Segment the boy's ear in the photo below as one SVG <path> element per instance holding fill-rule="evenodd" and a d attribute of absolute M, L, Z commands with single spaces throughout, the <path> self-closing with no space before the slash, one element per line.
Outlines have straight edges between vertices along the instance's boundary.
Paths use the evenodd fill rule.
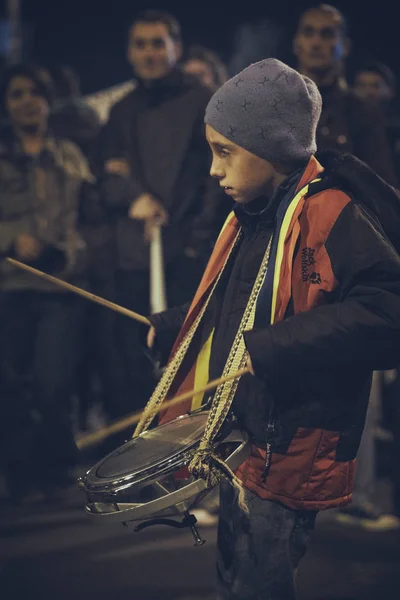
<path fill-rule="evenodd" d="M 286 175 L 291 173 L 296 167 L 296 165 L 284 164 L 279 163 L 271 161 L 270 162 L 270 163 L 276 172 L 281 175 Z"/>

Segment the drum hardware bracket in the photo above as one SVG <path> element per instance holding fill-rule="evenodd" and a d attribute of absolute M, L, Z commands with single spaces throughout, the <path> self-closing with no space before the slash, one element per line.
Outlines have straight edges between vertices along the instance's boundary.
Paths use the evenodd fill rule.
<path fill-rule="evenodd" d="M 138 525 L 134 528 L 134 532 L 139 532 L 148 527 L 154 525 L 165 525 L 180 529 L 188 527 L 190 528 L 194 538 L 195 542 L 194 546 L 201 546 L 205 544 L 205 540 L 201 538 L 196 526 L 197 520 L 195 516 L 186 511 L 185 510 L 184 517 L 181 522 L 172 519 L 160 518 L 156 518 L 148 520 Z"/>
<path fill-rule="evenodd" d="M 124 529 L 128 529 L 128 523 L 124 521 L 122 522 L 121 523 Z M 116 511 L 120 511 L 120 509 L 117 503 L 114 503 L 113 505 Z"/>

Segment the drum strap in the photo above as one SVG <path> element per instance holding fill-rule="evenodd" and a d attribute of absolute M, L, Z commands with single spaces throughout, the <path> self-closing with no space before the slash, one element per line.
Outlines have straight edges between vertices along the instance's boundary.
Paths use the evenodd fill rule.
<path fill-rule="evenodd" d="M 217 387 L 210 410 L 204 435 L 196 452 L 189 466 L 189 470 L 195 477 L 204 479 L 210 488 L 215 486 L 223 477 L 228 477 L 239 490 L 239 504 L 246 510 L 242 485 L 228 465 L 217 456 L 213 443 L 227 416 L 232 404 L 240 379 L 238 378 L 226 382 Z M 253 328 L 258 297 L 267 273 L 272 241 L 271 237 L 264 256 L 247 305 L 237 332 L 223 372 L 223 376 L 228 376 L 245 367 L 247 360 L 247 353 L 243 333 L 248 330 Z"/>
<path fill-rule="evenodd" d="M 276 255 L 272 266 L 274 270 L 273 277 L 272 304 L 270 322 L 274 324 L 275 318 L 277 293 L 279 288 L 285 241 L 294 214 L 308 192 L 308 184 L 295 195 L 282 215 L 282 221 L 275 234 L 270 239 L 238 330 L 222 375 L 228 376 L 245 367 L 248 355 L 245 344 L 243 333 L 247 330 L 253 330 L 257 306 L 257 301 L 266 279 L 274 237 L 277 236 Z M 209 487 L 215 486 L 222 478 L 227 477 L 238 490 L 238 504 L 247 513 L 244 489 L 240 481 L 224 461 L 220 459 L 215 450 L 214 441 L 231 407 L 240 379 L 238 378 L 224 383 L 217 387 L 213 400 L 206 426 L 206 430 L 198 448 L 189 466 L 189 470 L 195 477 L 204 479 Z"/>
<path fill-rule="evenodd" d="M 135 430 L 133 437 L 137 436 L 148 428 L 156 415 L 161 404 L 166 398 L 173 382 L 197 330 L 216 288 L 228 261 L 241 235 L 239 230 L 237 234 L 222 268 L 217 276 L 200 312 L 185 336 L 163 374 L 143 412 L 142 417 Z"/>
<path fill-rule="evenodd" d="M 214 441 L 223 424 L 232 404 L 240 379 L 236 378 L 217 387 L 208 418 L 204 435 L 196 452 L 189 466 L 190 472 L 196 477 L 205 480 L 208 487 L 212 488 L 223 478 L 227 477 L 239 491 L 238 501 L 243 510 L 247 510 L 244 498 L 244 489 L 240 481 L 233 472 L 217 455 L 215 450 Z M 162 377 L 144 411 L 143 416 L 135 431 L 134 436 L 138 435 L 149 427 L 160 405 L 167 395 L 212 297 L 227 263 L 241 235 L 239 230 L 224 263 L 197 317 L 182 341 Z M 253 328 L 255 319 L 258 298 L 266 278 L 273 239 L 271 237 L 264 256 L 248 302 L 222 375 L 227 376 L 246 366 L 247 356 L 243 333 Z M 276 301 L 280 283 L 280 272 L 283 260 L 285 240 L 295 211 L 308 192 L 308 184 L 294 197 L 283 216 L 283 221 L 277 231 L 277 249 L 274 268 L 271 323 L 275 321 Z"/>

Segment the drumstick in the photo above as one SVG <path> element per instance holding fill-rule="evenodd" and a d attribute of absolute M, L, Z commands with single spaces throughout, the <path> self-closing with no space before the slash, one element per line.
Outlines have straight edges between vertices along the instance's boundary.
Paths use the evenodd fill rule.
<path fill-rule="evenodd" d="M 34 275 L 51 282 L 89 300 L 135 320 L 150 326 L 151 324 L 147 318 L 139 314 L 124 307 L 118 305 L 101 297 L 95 295 L 80 288 L 48 274 L 27 265 L 26 264 L 11 258 L 6 258 L 6 261 L 10 264 L 18 268 L 26 271 Z"/>
<path fill-rule="evenodd" d="M 162 238 L 161 227 L 157 222 L 152 229 L 152 236 L 150 244 L 150 303 L 151 313 L 158 313 L 167 310 L 165 275 Z"/>
<path fill-rule="evenodd" d="M 95 432 L 84 436 L 77 440 L 77 445 L 79 449 L 83 449 L 92 446 L 113 434 L 121 431 L 139 422 L 142 416 L 144 411 L 140 411 L 132 414 L 120 420 L 116 421 L 112 424 Z M 211 381 L 208 384 L 201 388 L 182 393 L 168 402 L 162 403 L 158 408 L 155 414 L 181 403 L 191 398 L 195 395 L 214 389 L 224 383 L 250 373 L 250 371 L 247 367 L 237 371 L 231 375 L 222 377 Z"/>

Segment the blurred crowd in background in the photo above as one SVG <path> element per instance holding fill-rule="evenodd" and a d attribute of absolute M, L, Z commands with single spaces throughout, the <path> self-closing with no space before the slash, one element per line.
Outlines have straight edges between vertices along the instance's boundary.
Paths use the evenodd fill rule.
<path fill-rule="evenodd" d="M 153 223 L 162 223 L 167 306 L 171 307 L 191 300 L 231 204 L 209 173 L 211 155 L 204 136 L 203 113 L 215 89 L 250 63 L 271 56 L 279 42 L 270 38 L 268 20 L 243 25 L 236 34 L 234 51 L 226 65 L 211 47 L 183 45 L 180 22 L 168 12 L 151 10 L 134 15 L 127 42 L 127 60 L 132 69 L 132 79 L 86 97 L 81 95 L 79 74 L 67 64 L 5 61 L 1 71 L 0 192 L 0 467 L 11 503 L 62 499 L 62 490 L 74 481 L 74 469 L 84 461 L 75 444 L 75 437 L 144 407 L 154 388 L 157 376 L 146 350 L 146 326 L 83 299 L 8 264 L 5 258 L 14 258 L 144 315 L 150 314 L 150 242 Z M 318 84 L 324 103 L 318 130 L 318 153 L 330 150 L 357 155 L 397 190 L 400 185 L 400 121 L 396 78 L 388 66 L 373 59 L 374 47 L 350 74 L 346 66 L 352 49 L 345 15 L 330 5 L 318 5 L 301 14 L 290 50 L 293 66 Z M 338 520 L 375 530 L 400 528 L 400 414 L 397 370 L 375 374 L 367 422 L 359 455 L 356 491 L 352 505 L 338 513 Z M 393 511 L 383 511 L 376 497 L 376 481 L 381 476 L 390 479 Z M 103 444 L 98 451 L 102 455 L 124 441 L 126 433 Z"/>

